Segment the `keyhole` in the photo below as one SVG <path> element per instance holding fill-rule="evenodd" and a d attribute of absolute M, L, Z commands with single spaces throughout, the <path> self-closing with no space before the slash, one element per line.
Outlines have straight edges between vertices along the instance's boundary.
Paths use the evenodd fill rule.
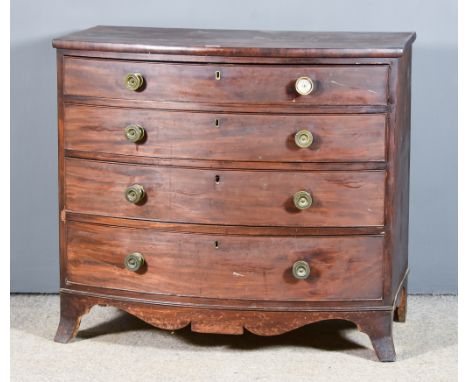
<path fill-rule="evenodd" d="M 214 248 L 217 249 L 219 248 L 219 242 L 218 241 L 214 241 Z"/>
<path fill-rule="evenodd" d="M 220 80 L 221 78 L 221 73 L 220 71 L 216 71 L 215 74 L 215 78 L 216 80 Z"/>
<path fill-rule="evenodd" d="M 216 128 L 219 128 L 220 124 L 220 123 L 219 119 L 215 119 L 215 120 L 214 124 Z"/>
<path fill-rule="evenodd" d="M 216 175 L 215 178 L 215 183 L 218 184 L 219 184 L 220 180 L 220 176 L 218 175 Z"/>

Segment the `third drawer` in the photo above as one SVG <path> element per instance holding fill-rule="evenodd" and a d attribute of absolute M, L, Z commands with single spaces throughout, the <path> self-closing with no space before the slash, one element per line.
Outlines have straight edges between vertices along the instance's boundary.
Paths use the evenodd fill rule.
<path fill-rule="evenodd" d="M 69 211 L 127 218 L 145 219 L 170 222 L 229 225 L 260 226 L 333 227 L 384 226 L 385 171 L 305 171 L 211 170 L 165 166 L 160 167 L 145 165 L 123 164 L 67 158 L 65 162 L 65 207 Z M 135 201 L 140 195 L 142 200 L 131 203 L 128 199 Z"/>

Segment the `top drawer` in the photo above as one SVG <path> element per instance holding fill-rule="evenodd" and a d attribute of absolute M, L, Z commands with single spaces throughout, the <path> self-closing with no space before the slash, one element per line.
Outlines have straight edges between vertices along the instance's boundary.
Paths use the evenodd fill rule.
<path fill-rule="evenodd" d="M 64 94 L 68 95 L 166 102 L 187 102 L 211 104 L 263 104 L 284 106 L 297 105 L 383 105 L 387 104 L 388 65 L 341 65 L 335 66 L 319 65 L 311 66 L 297 65 L 291 66 L 257 65 L 175 64 L 65 57 L 64 62 Z M 127 75 L 139 73 L 143 79 L 141 86 L 136 90 L 128 89 L 125 79 Z M 312 83 L 312 91 L 306 95 L 300 95 L 299 91 L 306 92 L 309 79 Z M 306 77 L 299 85 L 299 90 L 296 89 L 297 79 Z"/>

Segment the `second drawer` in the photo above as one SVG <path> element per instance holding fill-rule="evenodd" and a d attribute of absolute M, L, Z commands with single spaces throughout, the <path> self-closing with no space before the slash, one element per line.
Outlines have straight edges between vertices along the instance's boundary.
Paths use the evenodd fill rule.
<path fill-rule="evenodd" d="M 311 115 L 258 115 L 253 114 L 176 112 L 145 109 L 130 109 L 75 105 L 70 104 L 65 106 L 64 116 L 65 122 L 65 148 L 78 151 L 165 158 L 247 161 L 322 162 L 361 162 L 385 160 L 385 114 Z"/>
<path fill-rule="evenodd" d="M 209 170 L 110 163 L 67 158 L 65 162 L 65 208 L 70 211 L 128 218 L 139 218 L 170 222 L 228 225 L 263 226 L 330 227 L 361 226 L 382 226 L 384 222 L 385 171 L 318 171 L 314 172 L 296 171 L 257 171 Z"/>

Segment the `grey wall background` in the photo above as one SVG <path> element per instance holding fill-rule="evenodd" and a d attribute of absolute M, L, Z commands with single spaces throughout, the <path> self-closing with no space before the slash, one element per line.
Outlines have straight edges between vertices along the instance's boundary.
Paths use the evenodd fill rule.
<path fill-rule="evenodd" d="M 55 53 L 50 41 L 55 37 L 97 24 L 174 27 L 249 29 L 353 31 L 416 31 L 418 35 L 413 52 L 413 94 L 410 214 L 410 292 L 415 293 L 457 293 L 457 0 L 396 0 L 388 1 L 362 0 L 305 0 L 271 1 L 240 0 L 225 2 L 218 0 L 151 1 L 131 0 L 12 0 L 11 5 L 11 291 L 16 292 L 56 292 L 59 286 L 58 245 L 56 98 Z"/>

